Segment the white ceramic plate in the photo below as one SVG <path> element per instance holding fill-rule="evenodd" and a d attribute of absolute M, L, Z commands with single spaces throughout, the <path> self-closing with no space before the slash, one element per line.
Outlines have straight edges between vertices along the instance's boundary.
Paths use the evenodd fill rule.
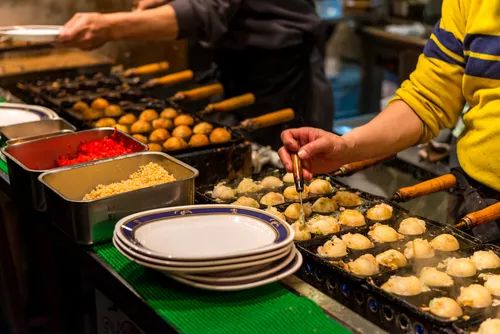
<path fill-rule="evenodd" d="M 28 122 L 36 121 L 44 119 L 52 119 L 57 118 L 57 114 L 53 111 L 49 109 L 43 107 L 30 105 L 19 104 L 5 103 L 0 103 L 0 127 L 16 124 Z"/>
<path fill-rule="evenodd" d="M 189 206 L 159 209 L 147 211 L 125 217 L 116 224 L 115 232 L 125 244 L 142 254 L 163 259 L 181 261 L 205 261 L 247 256 L 269 252 L 283 247 L 293 242 L 294 232 L 287 223 L 264 211 L 248 207 L 228 205 L 195 205 Z"/>
<path fill-rule="evenodd" d="M 300 252 L 296 251 L 296 256 L 294 261 L 280 271 L 265 278 L 261 279 L 247 281 L 240 283 L 221 283 L 213 284 L 197 282 L 175 275 L 168 275 L 173 279 L 184 284 L 194 287 L 207 290 L 224 291 L 234 291 L 248 289 L 253 288 L 275 282 L 293 274 L 299 269 L 301 265 L 303 260 Z"/>
<path fill-rule="evenodd" d="M 154 264 L 149 262 L 142 261 L 136 258 L 126 250 L 121 248 L 117 244 L 115 239 L 112 240 L 115 246 L 124 256 L 140 265 L 166 273 L 214 273 L 228 271 L 245 268 L 262 268 L 262 266 L 286 257 L 288 253 L 281 254 L 264 259 L 253 261 L 224 265 L 196 267 L 188 267 L 170 266 Z M 295 251 L 294 246 L 291 251 Z"/>
<path fill-rule="evenodd" d="M 0 35 L 16 41 L 39 42 L 51 42 L 55 41 L 57 37 L 60 33 L 62 29 L 62 26 L 52 25 L 24 25 L 22 26 L 12 26 L 0 27 Z"/>

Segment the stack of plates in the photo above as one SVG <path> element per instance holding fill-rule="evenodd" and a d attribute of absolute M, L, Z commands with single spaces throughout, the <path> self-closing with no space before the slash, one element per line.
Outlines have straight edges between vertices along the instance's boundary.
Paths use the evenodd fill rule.
<path fill-rule="evenodd" d="M 287 223 L 269 213 L 257 209 L 228 205 L 196 205 L 191 206 L 168 208 L 148 211 L 125 217 L 117 223 L 114 233 L 113 242 L 117 249 L 125 256 L 143 266 L 163 272 L 173 279 L 191 286 L 212 290 L 226 291 L 248 289 L 276 281 L 294 273 L 302 265 L 302 257 L 293 244 L 294 233 Z"/>

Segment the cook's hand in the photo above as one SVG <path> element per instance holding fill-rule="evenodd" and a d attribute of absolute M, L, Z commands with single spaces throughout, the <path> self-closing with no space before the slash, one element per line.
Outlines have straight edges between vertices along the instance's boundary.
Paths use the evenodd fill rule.
<path fill-rule="evenodd" d="M 101 46 L 111 39 L 110 31 L 106 14 L 94 13 L 77 13 L 65 24 L 58 38 L 58 42 L 66 46 L 76 47 L 87 50 L 97 48 Z"/>
<path fill-rule="evenodd" d="M 134 0 L 133 5 L 133 9 L 136 10 L 144 10 L 158 7 L 166 4 L 170 2 L 172 0 Z"/>
<path fill-rule="evenodd" d="M 330 132 L 315 128 L 303 127 L 304 128 L 289 129 L 282 132 L 281 137 L 284 146 L 278 152 L 281 159 L 287 170 L 291 172 L 293 168 L 290 153 L 298 153 L 303 165 L 304 173 L 304 177 L 309 180 L 316 174 L 332 172 L 348 161 L 345 155 L 349 146 L 345 139 Z"/>

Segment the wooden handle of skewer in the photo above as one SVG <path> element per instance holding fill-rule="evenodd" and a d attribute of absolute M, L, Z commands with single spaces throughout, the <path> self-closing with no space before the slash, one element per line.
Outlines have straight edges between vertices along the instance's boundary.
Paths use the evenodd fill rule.
<path fill-rule="evenodd" d="M 169 67 L 169 63 L 165 61 L 161 62 L 155 63 L 153 63 L 140 66 L 132 68 L 125 70 L 123 74 L 127 77 L 141 75 L 153 74 L 159 72 L 167 70 Z"/>
<path fill-rule="evenodd" d="M 463 217 L 455 227 L 461 229 L 470 229 L 477 226 L 485 224 L 500 219 L 500 201 L 483 209 L 475 212 L 470 213 Z"/>
<path fill-rule="evenodd" d="M 255 103 L 255 97 L 253 93 L 248 93 L 242 95 L 231 98 L 215 103 L 210 104 L 205 108 L 204 113 L 231 111 L 237 109 L 247 106 L 249 106 Z"/>
<path fill-rule="evenodd" d="M 207 98 L 214 96 L 223 94 L 224 90 L 223 86 L 219 83 L 212 84 L 193 89 L 179 92 L 175 94 L 172 100 L 177 101 L 195 101 Z"/>
<path fill-rule="evenodd" d="M 189 81 L 193 79 L 194 75 L 194 73 L 190 70 L 186 70 L 184 71 L 183 71 L 156 78 L 149 80 L 146 84 L 146 86 L 152 87 L 153 86 L 163 85 L 165 86 L 177 84 L 181 82 Z"/>
<path fill-rule="evenodd" d="M 425 195 L 448 189 L 454 187 L 456 183 L 456 177 L 452 174 L 446 174 L 439 177 L 428 180 L 413 186 L 401 188 L 393 195 L 392 199 L 399 202 L 403 202 L 412 199 Z"/>
<path fill-rule="evenodd" d="M 385 157 L 369 159 L 351 163 L 341 166 L 338 170 L 333 173 L 334 176 L 349 176 L 355 173 L 368 168 L 376 165 L 385 161 L 393 159 L 396 156 L 393 155 Z"/>
<path fill-rule="evenodd" d="M 253 118 L 249 118 L 241 122 L 241 127 L 250 130 L 254 130 L 258 129 L 272 126 L 290 121 L 295 118 L 295 114 L 293 109 L 289 108 L 281 110 Z"/>

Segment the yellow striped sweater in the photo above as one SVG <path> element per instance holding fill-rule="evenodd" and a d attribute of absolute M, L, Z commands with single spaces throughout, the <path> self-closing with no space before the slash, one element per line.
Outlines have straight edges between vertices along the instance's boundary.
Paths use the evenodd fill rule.
<path fill-rule="evenodd" d="M 500 1 L 492 0 L 443 0 L 442 17 L 436 26 L 431 37 L 419 59 L 417 67 L 408 80 L 404 82 L 396 94 L 398 99 L 405 101 L 423 121 L 424 127 L 421 142 L 427 141 L 436 135 L 440 128 L 452 128 L 461 114 L 466 101 L 470 107 L 463 117 L 466 128 L 459 139 L 457 149 L 459 161 L 463 169 L 474 179 L 500 192 Z"/>

